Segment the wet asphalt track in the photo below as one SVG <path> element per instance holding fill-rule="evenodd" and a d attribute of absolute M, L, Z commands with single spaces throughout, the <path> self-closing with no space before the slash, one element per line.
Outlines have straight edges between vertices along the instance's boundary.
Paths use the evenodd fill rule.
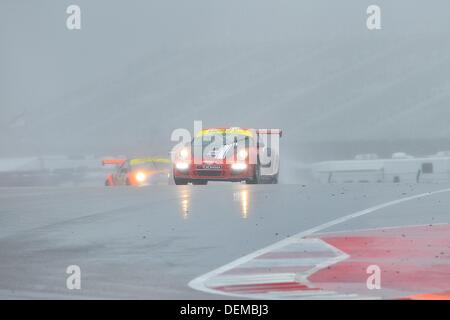
<path fill-rule="evenodd" d="M 187 283 L 197 277 L 247 254 L 297 233 L 346 215 L 384 202 L 430 191 L 449 188 L 449 184 L 412 184 L 280 185 L 260 185 L 218 184 L 204 186 L 172 186 L 137 188 L 21 188 L 0 189 L 0 298 L 71 298 L 203 299 L 222 299 L 227 297 L 200 292 L 190 288 Z M 398 226 L 445 223 L 450 223 L 450 193 L 443 193 L 398 204 L 334 226 L 324 231 L 337 231 Z M 70 265 L 79 265 L 82 273 L 82 290 L 67 290 L 65 268 Z"/>

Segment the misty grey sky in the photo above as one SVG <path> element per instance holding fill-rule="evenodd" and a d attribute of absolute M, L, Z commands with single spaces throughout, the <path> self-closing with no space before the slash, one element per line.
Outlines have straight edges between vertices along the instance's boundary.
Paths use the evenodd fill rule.
<path fill-rule="evenodd" d="M 244 55 L 256 50 L 256 55 L 271 52 L 260 64 L 271 63 L 294 47 L 309 54 L 320 47 L 345 45 L 350 55 L 370 46 L 372 37 L 374 41 L 374 52 L 388 43 L 405 40 L 416 44 L 404 50 L 415 50 L 431 43 L 420 44 L 421 39 L 434 38 L 432 45 L 440 43 L 438 35 L 443 35 L 441 43 L 448 42 L 450 26 L 450 2 L 442 0 L 375 1 L 359 0 L 338 1 L 328 0 L 301 1 L 297 0 L 191 0 L 129 1 L 43 0 L 39 1 L 1 0 L 0 5 L 0 132 L 2 136 L 0 143 L 5 153 L 25 152 L 92 152 L 95 148 L 106 152 L 120 148 L 109 148 L 116 142 L 115 137 L 104 136 L 84 149 L 84 140 L 94 132 L 84 124 L 93 107 L 101 109 L 95 117 L 116 116 L 110 123 L 120 123 L 120 115 L 114 111 L 107 113 L 109 101 L 104 96 L 116 101 L 122 98 L 114 96 L 118 90 L 128 91 L 130 96 L 123 98 L 126 103 L 136 98 L 147 104 L 148 116 L 153 116 L 158 107 L 150 105 L 151 97 L 146 97 L 146 88 L 137 89 L 133 84 L 153 73 L 145 70 L 166 69 L 157 75 L 165 80 L 158 90 L 148 82 L 148 92 L 160 93 L 170 89 L 171 76 L 174 84 L 183 80 L 177 72 L 194 64 L 198 52 L 204 53 L 208 60 L 210 48 L 215 48 L 211 54 L 217 57 L 228 49 L 235 50 L 229 56 Z M 60 144 L 51 139 L 66 123 L 48 126 L 47 112 L 52 113 L 53 121 L 61 121 L 56 112 L 64 113 L 66 102 L 78 110 L 79 117 L 71 117 L 72 139 Z M 382 6 L 382 30 L 372 34 L 365 28 L 366 8 L 370 3 Z M 82 31 L 70 31 L 65 28 L 66 9 L 69 4 L 78 4 L 82 11 Z M 173 112 L 187 108 L 182 104 L 186 101 L 175 89 L 166 95 L 178 102 L 170 104 Z M 138 131 L 123 134 L 132 141 L 137 135 L 150 134 L 161 131 L 164 136 L 173 128 L 163 127 L 150 131 Z M 239 75 L 243 69 L 223 69 L 230 74 L 248 83 L 250 76 Z M 234 102 L 240 106 L 256 101 L 251 96 L 241 99 L 236 95 Z M 204 98 L 199 83 L 197 95 L 192 97 L 192 106 Z M 14 123 L 24 114 L 25 128 L 17 129 Z M 218 116 L 224 123 L 238 118 L 223 113 Z M 270 125 L 269 117 L 261 116 L 259 124 Z M 174 58 L 181 67 L 176 70 L 169 69 Z M 210 92 L 222 91 L 219 79 Z M 101 99 L 105 105 L 93 105 L 89 103 L 93 99 Z M 218 63 L 214 62 L 200 66 L 207 69 Z M 356 88 L 357 78 L 346 89 Z M 439 53 L 445 54 L 449 47 L 439 48 Z M 288 120 L 288 114 L 286 118 L 288 128 L 296 128 Z M 235 61 L 227 56 L 224 65 Z M 283 117 L 273 124 L 284 125 Z M 410 64 L 419 66 L 425 62 L 421 60 Z M 320 66 L 322 61 L 318 57 L 313 63 Z M 86 132 L 77 136 L 77 127 Z M 435 136 L 444 136 L 447 132 L 436 132 Z M 331 104 L 325 111 L 333 113 Z M 38 132 L 43 132 L 43 137 L 34 136 Z M 333 59 L 331 50 L 326 59 Z M 352 67 L 352 61 L 348 61 L 348 68 Z M 319 121 L 315 115 L 311 121 Z M 309 47 L 312 42 L 319 45 Z M 403 53 L 397 53 L 400 60 Z M 176 60 L 181 56 L 183 61 Z"/>

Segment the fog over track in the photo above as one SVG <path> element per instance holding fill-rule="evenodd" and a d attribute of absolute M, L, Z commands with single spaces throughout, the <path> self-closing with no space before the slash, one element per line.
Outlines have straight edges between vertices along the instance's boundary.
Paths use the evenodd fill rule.
<path fill-rule="evenodd" d="M 382 30 L 370 33 L 366 27 L 366 8 L 371 2 L 354 0 L 343 3 L 327 0 L 301 2 L 288 0 L 275 3 L 271 0 L 221 1 L 152 1 L 112 2 L 100 1 L 78 1 L 82 11 L 82 31 L 69 32 L 64 23 L 66 4 L 58 1 L 42 1 L 25 5 L 25 1 L 1 1 L 0 20 L 7 30 L 0 34 L 2 42 L 0 89 L 0 156 L 30 156 L 56 154 L 77 155 L 125 154 L 130 155 L 164 154 L 173 146 L 169 136 L 175 128 L 193 129 L 193 120 L 202 120 L 205 126 L 233 126 L 271 128 L 282 128 L 286 134 L 283 140 L 284 150 L 297 160 L 344 158 L 360 153 L 380 152 L 387 156 L 396 151 L 433 153 L 450 147 L 448 120 L 450 54 L 448 39 L 450 24 L 446 14 L 450 9 L 448 1 L 437 0 L 431 5 L 423 1 L 377 1 L 382 10 Z"/>

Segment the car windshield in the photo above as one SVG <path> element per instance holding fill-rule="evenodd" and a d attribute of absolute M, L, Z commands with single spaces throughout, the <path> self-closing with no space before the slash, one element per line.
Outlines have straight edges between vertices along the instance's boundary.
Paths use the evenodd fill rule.
<path fill-rule="evenodd" d="M 233 144 L 233 143 L 241 145 L 250 145 L 253 143 L 253 139 L 249 136 L 237 134 L 228 134 L 224 133 L 222 134 L 208 134 L 199 136 L 193 139 L 193 146 L 197 146 L 201 145 L 203 148 L 207 147 L 212 147 L 219 148 L 225 145 Z"/>
<path fill-rule="evenodd" d="M 144 162 L 146 163 L 141 163 L 132 165 L 131 168 L 134 170 L 152 170 L 156 169 L 154 163 L 148 162 Z"/>

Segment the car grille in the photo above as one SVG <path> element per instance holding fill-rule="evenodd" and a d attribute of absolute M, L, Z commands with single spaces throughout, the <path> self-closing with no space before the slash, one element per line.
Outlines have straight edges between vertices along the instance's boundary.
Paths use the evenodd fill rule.
<path fill-rule="evenodd" d="M 218 170 L 198 170 L 197 173 L 198 176 L 220 176 L 222 175 L 222 171 Z"/>

